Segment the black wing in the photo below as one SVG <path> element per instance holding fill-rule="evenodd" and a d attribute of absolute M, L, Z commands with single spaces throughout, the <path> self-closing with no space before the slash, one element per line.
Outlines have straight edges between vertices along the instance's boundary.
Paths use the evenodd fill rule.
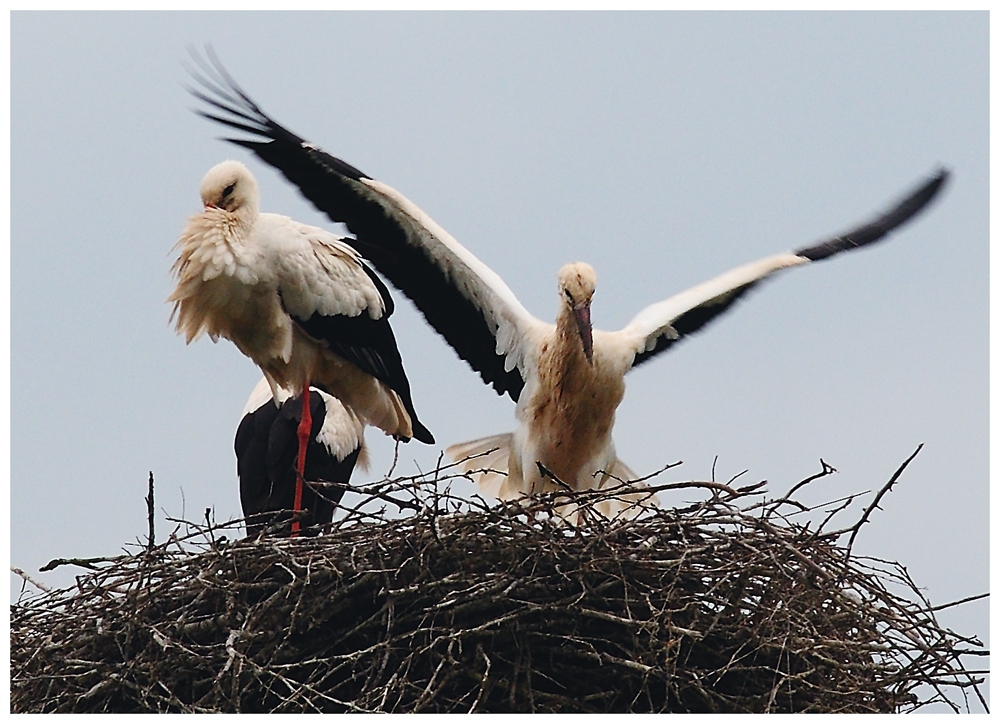
<path fill-rule="evenodd" d="M 504 356 L 496 352 L 496 322 L 485 315 L 480 301 L 454 283 L 447 269 L 433 259 L 423 240 L 434 234 L 390 199 L 363 182 L 371 179 L 348 163 L 334 157 L 273 121 L 247 96 L 210 52 L 211 64 L 194 56 L 204 74 L 191 73 L 206 92 L 190 89 L 194 96 L 226 115 L 198 111 L 199 115 L 254 136 L 252 140 L 229 138 L 225 139 L 248 149 L 282 173 L 317 208 L 335 222 L 344 223 L 357 239 L 344 239 L 356 247 L 390 282 L 412 300 L 427 321 L 480 376 L 498 392 L 517 400 L 525 382 L 517 368 L 506 370 Z"/>
<path fill-rule="evenodd" d="M 823 242 L 796 250 L 795 254 L 811 261 L 819 261 L 844 251 L 847 251 L 877 242 L 895 229 L 908 221 L 925 208 L 940 191 L 949 177 L 949 172 L 941 168 L 936 174 L 898 202 L 895 206 L 875 219 L 844 234 Z"/>
<path fill-rule="evenodd" d="M 234 446 L 237 459 L 237 470 L 239 481 L 241 506 L 246 522 L 248 536 L 256 536 L 264 526 L 267 516 L 262 514 L 269 510 L 272 487 L 272 482 L 267 469 L 267 440 L 273 422 L 277 419 L 279 410 L 272 400 L 268 401 L 256 410 L 245 415 L 238 426 Z"/>
<path fill-rule="evenodd" d="M 268 527 L 276 527 L 277 533 L 289 535 L 294 499 L 298 445 L 297 431 L 302 409 L 301 396 L 287 401 L 280 409 L 270 400 L 256 410 L 245 415 L 237 431 L 235 444 L 242 506 L 249 536 L 255 536 Z M 326 409 L 322 396 L 317 393 L 309 396 L 313 422 L 307 450 L 302 505 L 304 526 L 329 523 L 349 481 L 361 450 L 360 446 L 341 460 L 316 439 L 325 421 Z"/>
<path fill-rule="evenodd" d="M 691 334 L 699 331 L 714 319 L 726 312 L 760 282 L 784 269 L 826 259 L 840 253 L 875 243 L 914 217 L 936 197 L 949 177 L 948 170 L 941 169 L 894 205 L 890 210 L 846 233 L 826 241 L 787 253 L 776 255 L 731 271 L 690 290 L 644 310 L 629 324 L 639 330 L 642 343 L 633 363 L 633 367 L 645 362 Z"/>
<path fill-rule="evenodd" d="M 389 292 L 380 279 L 366 266 L 362 264 L 362 268 L 377 287 L 385 308 L 381 318 L 375 319 L 365 311 L 355 316 L 314 314 L 307 318 L 288 313 L 307 334 L 363 371 L 381 381 L 397 393 L 411 419 L 414 439 L 433 445 L 434 439 L 431 433 L 418 419 L 412 400 L 410 386 L 405 372 L 396 340 L 389 321 L 393 306 Z"/>

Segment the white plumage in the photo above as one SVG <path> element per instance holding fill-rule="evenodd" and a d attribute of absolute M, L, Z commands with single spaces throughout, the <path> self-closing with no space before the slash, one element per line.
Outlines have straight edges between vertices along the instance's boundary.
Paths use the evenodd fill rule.
<path fill-rule="evenodd" d="M 357 450 L 363 450 L 358 465 L 367 470 L 367 454 L 364 445 L 364 425 L 353 411 L 346 407 L 340 400 L 317 389 L 312 389 L 311 393 L 317 394 L 325 409 L 319 429 L 314 438 L 315 442 L 323 446 L 328 453 L 338 461 L 342 461 Z M 241 414 L 241 419 L 258 410 L 266 404 L 273 404 L 280 409 L 293 395 L 288 389 L 280 388 L 276 399 L 265 377 L 256 385 L 247 401 Z"/>
<path fill-rule="evenodd" d="M 208 171 L 199 189 L 205 210 L 190 219 L 176 246 L 180 253 L 173 267 L 178 285 L 168 300 L 173 302 L 177 330 L 189 343 L 203 334 L 229 339 L 261 368 L 276 397 L 280 387 L 299 393 L 311 383 L 341 399 L 363 421 L 401 439 L 417 438 L 431 443 L 431 436 L 416 419 L 402 362 L 387 320 L 392 310 L 390 296 L 355 250 L 330 233 L 280 215 L 259 212 L 259 193 L 255 179 L 243 163 L 226 160 Z"/>
<path fill-rule="evenodd" d="M 201 115 L 253 135 L 253 139 L 230 139 L 278 169 L 331 219 L 344 223 L 360 242 L 386 252 L 373 261 L 380 273 L 415 302 L 427 320 L 487 382 L 516 401 L 516 431 L 453 446 L 447 450 L 453 457 L 482 456 L 465 464 L 468 471 L 477 475 L 485 491 L 503 498 L 561 489 L 560 481 L 578 491 L 597 488 L 636 477 L 617 457 L 611 433 L 616 410 L 624 394 L 624 374 L 715 319 L 762 280 L 783 269 L 799 266 L 877 241 L 922 210 L 943 186 L 948 172 L 941 170 L 881 216 L 834 239 L 744 265 L 640 311 L 629 324 L 615 333 L 591 330 L 590 305 L 597 279 L 591 266 L 581 263 L 568 264 L 558 272 L 558 306 L 555 324 L 544 323 L 528 312 L 500 278 L 402 195 L 273 122 L 219 66 L 205 69 L 210 78 L 195 77 L 212 95 L 194 94 L 228 116 Z"/>

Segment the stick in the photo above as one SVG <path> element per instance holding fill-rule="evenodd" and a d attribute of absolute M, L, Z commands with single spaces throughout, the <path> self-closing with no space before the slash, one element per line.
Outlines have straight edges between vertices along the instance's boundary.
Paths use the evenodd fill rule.
<path fill-rule="evenodd" d="M 147 552 L 151 552 L 155 545 L 154 510 L 154 481 L 153 472 L 150 470 L 148 481 L 148 493 L 145 499 L 147 507 L 148 525 Z"/>
<path fill-rule="evenodd" d="M 35 580 L 27 574 L 22 569 L 12 566 L 9 568 L 14 573 L 19 576 L 25 581 L 33 585 L 43 591 L 48 592 L 52 590 L 50 587 Z"/>
<path fill-rule="evenodd" d="M 855 539 L 863 524 L 867 522 L 870 515 L 877 506 L 884 495 L 889 492 L 909 463 L 913 460 L 923 447 L 923 442 L 916 449 L 902 464 L 897 470 L 885 486 L 879 491 L 871 505 L 865 510 L 861 518 L 853 528 L 846 549 L 846 557 L 850 556 L 851 550 Z"/>

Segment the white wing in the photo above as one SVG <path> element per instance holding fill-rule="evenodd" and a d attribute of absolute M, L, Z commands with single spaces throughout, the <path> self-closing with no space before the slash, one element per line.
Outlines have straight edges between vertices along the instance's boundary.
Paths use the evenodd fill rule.
<path fill-rule="evenodd" d="M 307 319 L 314 315 L 355 317 L 365 312 L 374 319 L 381 319 L 391 301 L 380 290 L 365 269 L 358 253 L 338 237 L 322 229 L 297 222 L 285 216 L 261 213 L 254 229 L 254 246 L 266 248 L 276 275 L 277 287 L 284 307 L 293 317 Z"/>
<path fill-rule="evenodd" d="M 888 211 L 846 233 L 826 241 L 790 252 L 778 254 L 734 269 L 642 310 L 625 328 L 614 334 L 622 345 L 634 351 L 633 367 L 670 348 L 674 343 L 701 329 L 711 321 L 728 310 L 758 283 L 781 270 L 829 258 L 839 253 L 875 243 L 915 216 L 936 196 L 948 177 L 948 171 L 941 170 L 904 197 Z"/>

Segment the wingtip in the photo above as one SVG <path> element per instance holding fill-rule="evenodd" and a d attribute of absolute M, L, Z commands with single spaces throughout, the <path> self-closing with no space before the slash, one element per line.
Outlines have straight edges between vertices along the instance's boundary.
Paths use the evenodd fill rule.
<path fill-rule="evenodd" d="M 950 169 L 940 165 L 935 173 L 914 188 L 888 211 L 870 222 L 828 241 L 795 250 L 794 254 L 809 261 L 819 261 L 852 249 L 865 247 L 878 241 L 922 212 L 934 201 L 948 181 L 951 175 Z"/>
<path fill-rule="evenodd" d="M 431 432 L 418 421 L 413 419 L 413 427 L 414 439 L 424 443 L 431 445 L 435 443 L 435 440 Z"/>
<path fill-rule="evenodd" d="M 933 188 L 935 194 L 948 183 L 952 175 L 951 170 L 941 164 L 928 183 L 928 188 Z"/>
<path fill-rule="evenodd" d="M 425 427 L 417 420 L 411 416 L 412 436 L 408 437 L 397 435 L 393 436 L 397 441 L 407 443 L 414 440 L 430 445 L 435 444 L 435 439 L 429 430 Z"/>
<path fill-rule="evenodd" d="M 939 166 L 936 172 L 907 199 L 914 204 L 914 214 L 931 202 L 934 198 L 938 196 L 942 190 L 947 184 L 952 175 L 950 170 L 944 166 Z M 907 204 L 904 202 L 903 207 Z"/>

